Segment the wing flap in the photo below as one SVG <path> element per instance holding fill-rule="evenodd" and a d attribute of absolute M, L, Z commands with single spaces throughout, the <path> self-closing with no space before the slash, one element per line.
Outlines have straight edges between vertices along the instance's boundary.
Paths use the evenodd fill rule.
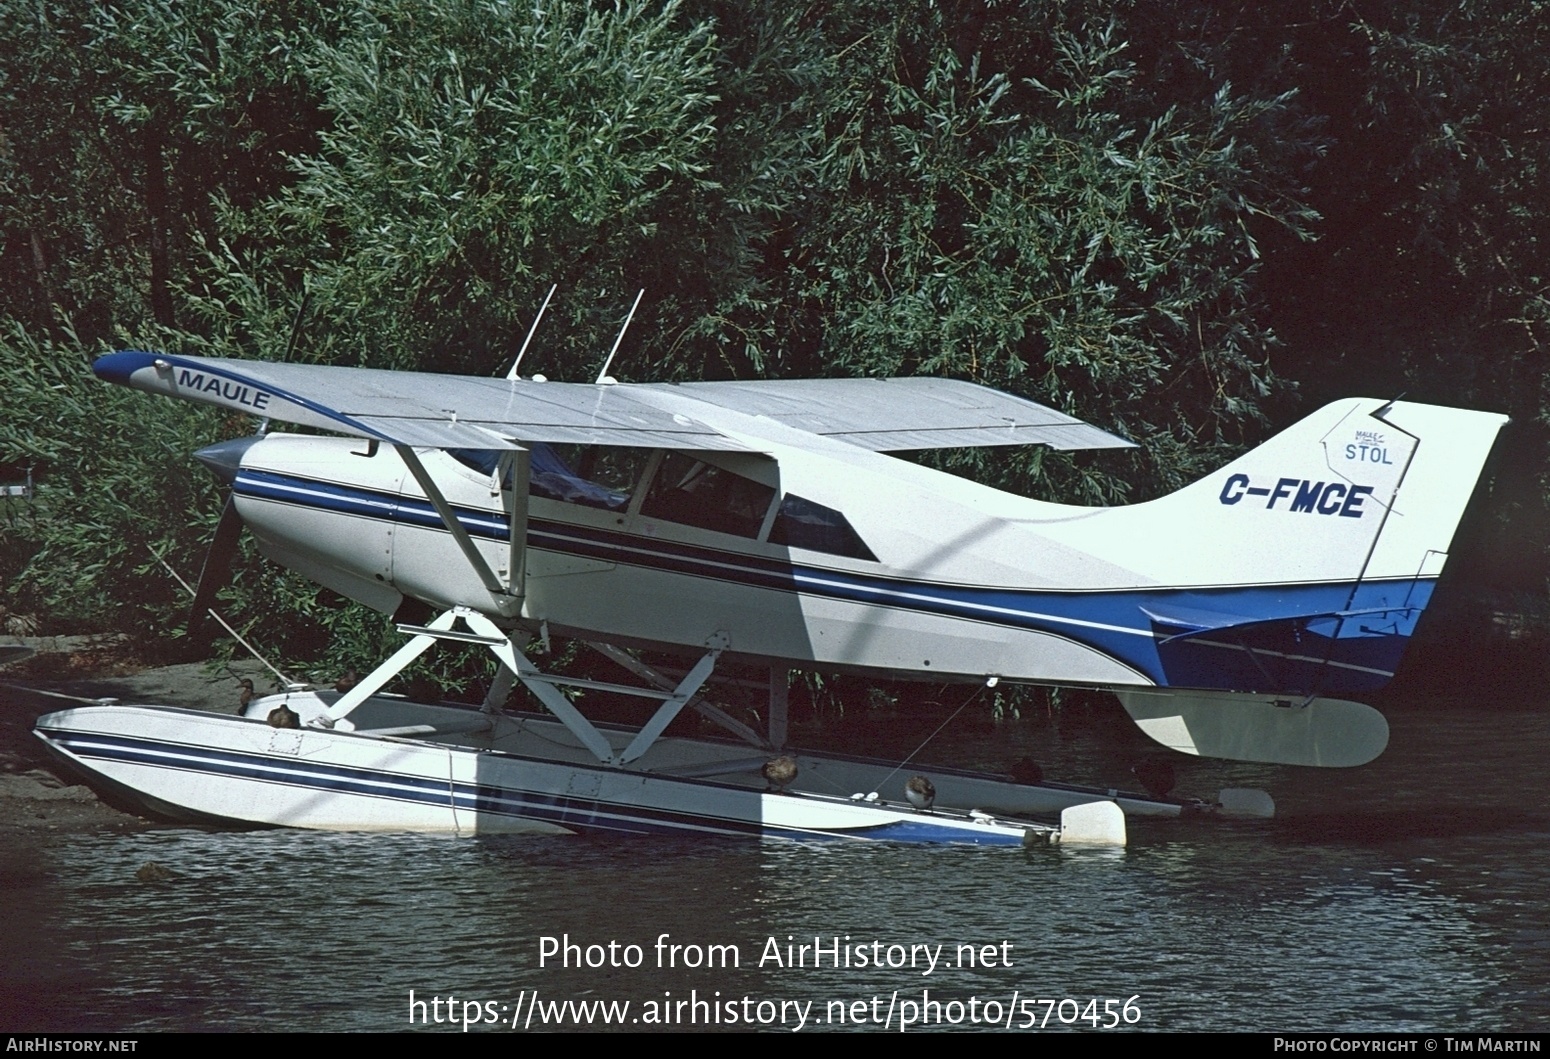
<path fill-rule="evenodd" d="M 1011 425 L 996 427 L 965 427 L 861 431 L 825 431 L 826 436 L 845 441 L 876 452 L 895 452 L 916 450 L 1041 444 L 1059 450 L 1077 450 L 1134 447 L 1131 443 L 1083 422 L 1074 421 L 1068 424 L 1053 424 L 1045 426 Z"/>
<path fill-rule="evenodd" d="M 784 425 L 843 440 L 873 451 L 897 451 L 934 448 L 1042 444 L 1058 449 L 1129 448 L 1134 444 L 1059 411 L 1022 398 L 960 380 L 925 377 L 881 379 L 859 378 L 686 383 L 670 387 L 678 393 L 744 414 L 767 417 Z"/>

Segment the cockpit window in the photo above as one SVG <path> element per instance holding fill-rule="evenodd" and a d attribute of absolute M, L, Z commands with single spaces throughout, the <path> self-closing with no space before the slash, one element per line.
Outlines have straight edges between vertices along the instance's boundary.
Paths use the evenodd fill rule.
<path fill-rule="evenodd" d="M 640 508 L 644 516 L 749 538 L 756 538 L 776 493 L 771 487 L 678 452 L 667 452 Z"/>
<path fill-rule="evenodd" d="M 601 446 L 555 445 L 531 442 L 530 495 L 607 510 L 623 511 L 628 508 L 632 492 L 650 454 L 647 450 Z M 496 450 L 448 450 L 459 462 L 485 474 L 494 474 L 500 455 Z M 509 474 L 503 485 L 510 488 Z"/>
<path fill-rule="evenodd" d="M 643 516 L 752 539 L 757 539 L 776 494 L 774 488 L 680 452 L 665 452 L 640 508 Z M 531 443 L 530 490 L 531 496 L 624 513 L 651 453 L 645 449 Z M 769 534 L 768 543 L 872 562 L 878 559 L 841 512 L 793 494 L 784 495 Z M 494 475 L 501 453 L 496 450 L 448 450 L 456 460 L 483 474 Z M 510 487 L 509 473 L 503 485 Z"/>
<path fill-rule="evenodd" d="M 792 494 L 787 494 L 783 500 L 769 536 L 770 543 L 806 549 L 851 558 L 877 562 L 875 555 L 840 512 Z"/>
<path fill-rule="evenodd" d="M 502 453 L 498 450 L 448 449 L 447 453 L 460 463 L 487 476 L 494 474 Z"/>

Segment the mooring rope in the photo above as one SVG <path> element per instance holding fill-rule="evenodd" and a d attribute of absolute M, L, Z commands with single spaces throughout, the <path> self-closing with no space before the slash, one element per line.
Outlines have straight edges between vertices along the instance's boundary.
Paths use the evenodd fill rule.
<path fill-rule="evenodd" d="M 890 780 L 902 770 L 949 724 L 971 703 L 975 700 L 988 685 L 979 685 L 967 699 L 908 755 L 877 786 L 879 790 Z"/>

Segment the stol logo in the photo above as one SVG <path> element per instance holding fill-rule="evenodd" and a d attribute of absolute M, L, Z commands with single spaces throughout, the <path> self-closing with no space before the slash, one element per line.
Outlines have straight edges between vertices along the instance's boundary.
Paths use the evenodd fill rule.
<path fill-rule="evenodd" d="M 1238 473 L 1228 477 L 1218 497 L 1223 505 L 1234 505 L 1248 498 L 1266 497 L 1264 508 L 1274 511 L 1281 500 L 1288 500 L 1287 511 L 1356 518 L 1364 516 L 1363 503 L 1373 491 L 1373 487 L 1334 482 L 1327 483 L 1296 478 L 1279 478 L 1273 488 L 1252 485 L 1249 475 Z"/>
<path fill-rule="evenodd" d="M 1377 432 L 1360 430 L 1355 432 L 1355 442 L 1344 445 L 1344 456 L 1347 461 L 1368 462 L 1389 465 L 1393 465 L 1384 435 Z"/>

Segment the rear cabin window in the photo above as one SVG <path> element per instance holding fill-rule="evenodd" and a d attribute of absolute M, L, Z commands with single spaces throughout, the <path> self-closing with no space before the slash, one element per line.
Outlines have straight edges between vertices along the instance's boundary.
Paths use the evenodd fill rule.
<path fill-rule="evenodd" d="M 792 494 L 787 494 L 783 500 L 769 537 L 771 543 L 826 553 L 844 557 L 876 562 L 876 556 L 840 512 Z"/>
<path fill-rule="evenodd" d="M 678 452 L 667 452 L 640 507 L 643 516 L 748 538 L 756 538 L 775 496 L 775 490 L 768 486 Z"/>

